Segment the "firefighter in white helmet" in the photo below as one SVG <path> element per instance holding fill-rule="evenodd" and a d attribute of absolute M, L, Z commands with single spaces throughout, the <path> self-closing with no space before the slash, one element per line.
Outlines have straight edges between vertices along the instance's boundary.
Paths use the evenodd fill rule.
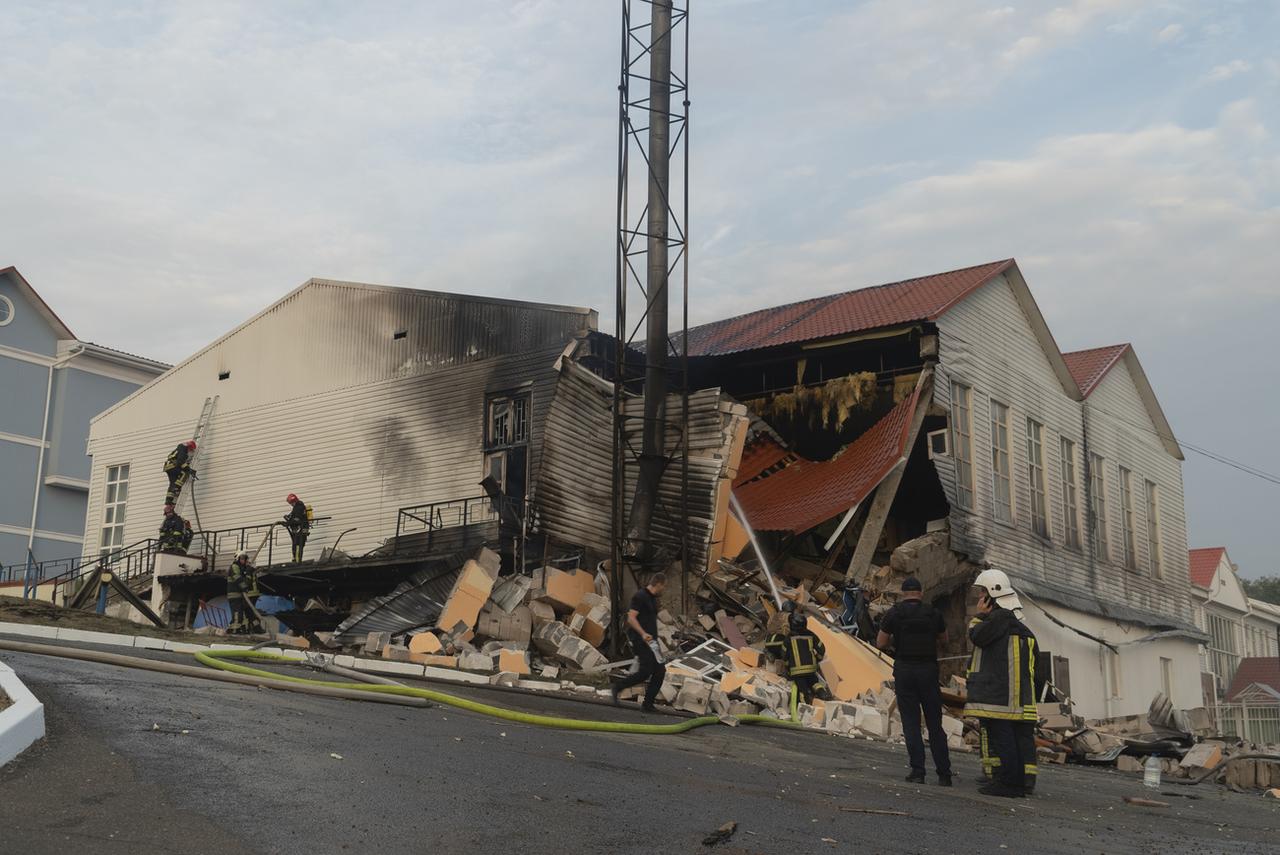
<path fill-rule="evenodd" d="M 1034 679 L 1037 644 L 1034 635 L 1021 620 L 1022 605 L 1006 573 L 996 569 L 988 569 L 977 576 L 973 584 L 980 594 L 975 618 L 970 623 L 969 634 L 974 650 L 968 674 L 965 714 L 980 721 L 983 769 L 993 780 L 980 790 L 985 794 L 1006 797 L 1022 797 L 1034 791 L 1037 772 L 1034 736 L 1037 713 Z"/>
<path fill-rule="evenodd" d="M 227 597 L 232 619 L 228 628 L 231 633 L 252 632 L 254 621 L 249 607 L 250 597 L 257 594 L 257 570 L 251 565 L 249 553 L 241 550 L 236 555 L 228 571 L 227 586 Z"/>

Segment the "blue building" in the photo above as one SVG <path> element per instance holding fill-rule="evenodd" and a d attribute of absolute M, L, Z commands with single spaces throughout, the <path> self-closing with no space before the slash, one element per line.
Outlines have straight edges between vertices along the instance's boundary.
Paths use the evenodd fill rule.
<path fill-rule="evenodd" d="M 90 419 L 168 369 L 168 365 L 79 340 L 14 267 L 0 268 L 0 445 L 0 579 L 0 583 L 21 579 L 27 560 L 52 561 L 97 554 L 98 538 L 85 536 L 86 512 L 92 459 L 86 454 Z M 128 472 L 118 474 L 117 491 L 128 491 Z"/>

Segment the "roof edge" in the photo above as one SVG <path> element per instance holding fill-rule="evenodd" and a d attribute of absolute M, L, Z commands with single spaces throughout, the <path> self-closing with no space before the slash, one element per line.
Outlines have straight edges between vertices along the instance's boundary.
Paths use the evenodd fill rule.
<path fill-rule="evenodd" d="M 55 329 L 58 339 L 78 339 L 75 335 L 19 271 L 15 266 L 11 265 L 0 269 L 0 275 L 10 274 L 16 281 L 21 292 L 22 290 L 36 308 Z"/>

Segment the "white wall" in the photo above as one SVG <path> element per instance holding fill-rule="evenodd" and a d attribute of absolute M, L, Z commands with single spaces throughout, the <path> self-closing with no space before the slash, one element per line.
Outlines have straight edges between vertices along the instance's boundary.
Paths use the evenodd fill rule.
<path fill-rule="evenodd" d="M 1145 714 L 1155 694 L 1162 691 L 1160 658 L 1170 658 L 1173 663 L 1173 705 L 1180 710 L 1202 706 L 1198 644 L 1186 638 L 1165 638 L 1136 644 L 1130 643 L 1149 634 L 1150 630 L 1105 619 L 1056 605 L 1045 604 L 1045 608 L 1061 621 L 1119 646 L 1120 697 L 1112 699 L 1105 673 L 1105 649 L 1096 643 L 1050 621 L 1036 606 L 1028 604 L 1024 611 L 1025 621 L 1036 635 L 1040 647 L 1069 660 L 1072 697 L 1076 704 L 1076 713 L 1090 719 Z"/>

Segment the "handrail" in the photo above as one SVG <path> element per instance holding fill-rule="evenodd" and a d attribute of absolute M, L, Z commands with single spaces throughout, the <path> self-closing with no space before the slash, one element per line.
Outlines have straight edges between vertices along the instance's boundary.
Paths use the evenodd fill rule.
<path fill-rule="evenodd" d="M 267 550 L 267 559 L 266 563 L 256 562 L 261 567 L 273 566 L 273 551 L 275 539 L 272 529 L 285 526 L 283 519 L 270 522 L 223 529 L 195 532 L 193 536 L 193 546 L 187 553 L 200 555 L 206 560 L 208 568 L 215 569 L 217 555 L 255 548 L 262 542 Z M 330 516 L 311 518 L 310 523 L 314 528 L 316 524 L 331 520 Z M 201 543 L 198 549 L 194 546 L 197 542 Z"/>
<path fill-rule="evenodd" d="M 393 552 L 398 552 L 401 537 L 426 532 L 429 540 L 434 533 L 443 529 L 457 528 L 482 523 L 500 521 L 504 511 L 512 512 L 516 519 L 523 520 L 529 506 L 529 500 L 485 495 L 402 507 L 398 511 Z"/>

